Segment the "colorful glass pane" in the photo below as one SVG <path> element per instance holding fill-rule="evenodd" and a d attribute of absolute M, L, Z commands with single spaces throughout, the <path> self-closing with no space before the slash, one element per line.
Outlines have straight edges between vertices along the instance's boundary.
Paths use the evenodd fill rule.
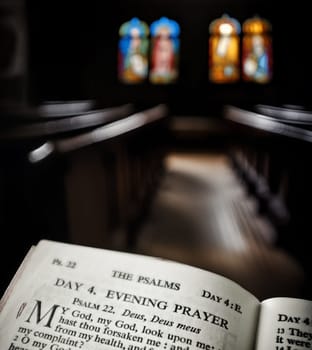
<path fill-rule="evenodd" d="M 128 83 L 141 83 L 148 77 L 148 56 L 149 42 L 148 38 L 149 30 L 148 25 L 144 22 L 135 17 L 128 22 L 122 24 L 119 30 L 120 40 L 119 40 L 118 63 L 118 75 L 121 82 Z"/>
<path fill-rule="evenodd" d="M 240 23 L 235 19 L 228 16 L 225 13 L 223 16 L 211 22 L 209 28 L 210 37 L 209 38 L 209 81 L 216 83 L 230 83 L 238 81 L 240 77 L 240 38 L 239 36 L 241 29 Z"/>
<path fill-rule="evenodd" d="M 255 16 L 256 17 L 246 20 L 243 24 L 242 56 L 242 76 L 243 80 L 258 83 L 268 83 L 272 77 L 272 49 L 271 30 L 271 26 L 268 21 Z"/>
<path fill-rule="evenodd" d="M 150 27 L 150 30 L 152 39 L 151 44 L 151 63 L 149 79 L 153 84 L 167 84 L 175 82 L 178 77 L 179 40 L 180 28 L 177 22 L 162 16 L 159 20 L 153 22 Z"/>

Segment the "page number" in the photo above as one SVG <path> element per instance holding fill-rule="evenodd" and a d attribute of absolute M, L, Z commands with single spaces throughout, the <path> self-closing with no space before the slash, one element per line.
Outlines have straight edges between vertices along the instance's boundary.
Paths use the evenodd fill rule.
<path fill-rule="evenodd" d="M 61 266 L 63 266 L 69 268 L 75 268 L 77 265 L 78 264 L 74 261 L 70 261 L 72 260 L 65 261 L 65 262 L 58 258 L 54 258 L 52 261 L 52 265 Z"/>

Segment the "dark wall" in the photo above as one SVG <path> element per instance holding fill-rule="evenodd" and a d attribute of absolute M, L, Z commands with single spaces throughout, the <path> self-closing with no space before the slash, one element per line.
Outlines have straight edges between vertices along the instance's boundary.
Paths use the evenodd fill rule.
<path fill-rule="evenodd" d="M 303 5 L 285 5 L 278 7 L 272 5 L 272 1 L 224 0 L 114 0 L 109 3 L 105 1 L 91 1 L 85 2 L 28 0 L 27 10 L 29 45 L 29 98 L 33 101 L 55 99 L 96 98 L 105 106 L 129 102 L 147 105 L 162 102 L 168 103 L 174 113 L 187 114 L 207 114 L 215 112 L 225 103 L 251 103 L 255 102 L 308 103 L 310 96 L 308 89 L 312 73 L 308 71 L 309 59 L 306 52 L 308 48 L 308 35 L 304 33 L 309 24 L 300 18 L 308 16 Z M 247 84 L 242 82 L 222 86 L 208 83 L 208 25 L 213 19 L 220 17 L 225 12 L 241 22 L 256 14 L 267 18 L 273 25 L 274 76 L 271 83 L 266 85 Z M 149 23 L 164 15 L 179 22 L 181 27 L 180 78 L 177 84 L 169 86 L 153 86 L 147 82 L 137 86 L 124 86 L 117 81 L 117 53 L 118 31 L 120 24 L 135 16 Z"/>

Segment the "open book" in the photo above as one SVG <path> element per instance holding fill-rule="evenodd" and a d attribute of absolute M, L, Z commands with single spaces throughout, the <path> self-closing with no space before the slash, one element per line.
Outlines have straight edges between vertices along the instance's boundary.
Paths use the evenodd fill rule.
<path fill-rule="evenodd" d="M 0 350 L 30 350 L 35 349 L 58 350 L 96 350 L 111 349 L 134 350 L 151 350 L 155 349 L 174 350 L 200 349 L 207 350 L 235 349 L 240 350 L 289 350 L 312 349 L 312 301 L 292 298 L 271 298 L 261 302 L 253 295 L 231 280 L 210 272 L 191 266 L 159 258 L 58 242 L 43 240 L 36 246 L 31 248 L 3 296 L 0 305 Z"/>

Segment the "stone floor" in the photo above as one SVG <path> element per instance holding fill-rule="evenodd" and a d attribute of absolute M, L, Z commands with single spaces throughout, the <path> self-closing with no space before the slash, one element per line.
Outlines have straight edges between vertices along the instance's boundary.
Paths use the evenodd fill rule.
<path fill-rule="evenodd" d="M 301 297 L 301 292 L 305 277 L 302 268 L 296 260 L 276 245 L 276 233 L 265 217 L 259 216 L 256 203 L 246 192 L 244 187 L 235 174 L 226 155 L 221 153 L 189 153 L 177 152 L 170 153 L 166 159 L 166 171 L 158 193 L 155 198 L 147 220 L 141 230 L 138 237 L 137 252 L 167 258 L 196 266 L 218 273 L 235 281 L 247 289 L 260 299 L 276 296 L 290 296 Z"/>

